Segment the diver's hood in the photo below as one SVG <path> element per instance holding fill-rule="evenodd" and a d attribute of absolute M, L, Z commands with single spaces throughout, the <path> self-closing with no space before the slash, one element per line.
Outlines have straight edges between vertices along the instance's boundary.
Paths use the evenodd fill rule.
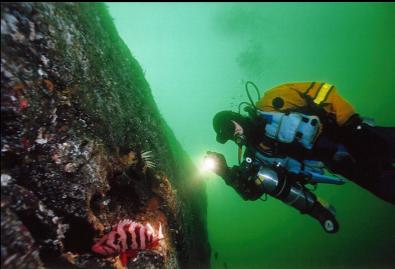
<path fill-rule="evenodd" d="M 235 124 L 231 121 L 235 121 L 238 123 L 244 128 L 245 122 L 246 121 L 244 117 L 237 113 L 230 111 L 221 111 L 216 114 L 213 119 L 213 127 L 217 135 L 216 139 L 219 143 L 223 144 L 230 140 L 234 138 L 235 128 Z"/>

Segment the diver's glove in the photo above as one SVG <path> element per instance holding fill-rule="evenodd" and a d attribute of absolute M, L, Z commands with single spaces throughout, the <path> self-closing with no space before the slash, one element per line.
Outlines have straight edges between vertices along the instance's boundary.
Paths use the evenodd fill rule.
<path fill-rule="evenodd" d="M 222 178 L 225 178 L 229 172 L 229 168 L 228 166 L 225 158 L 224 155 L 220 154 L 220 153 L 208 151 L 207 154 L 208 157 L 213 158 L 216 163 L 216 165 L 213 169 L 212 171 Z"/>

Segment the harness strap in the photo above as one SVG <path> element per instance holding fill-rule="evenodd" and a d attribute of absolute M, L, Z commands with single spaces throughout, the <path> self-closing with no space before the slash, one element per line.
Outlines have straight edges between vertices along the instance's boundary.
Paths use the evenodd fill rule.
<path fill-rule="evenodd" d="M 327 83 L 324 83 L 320 88 L 317 93 L 316 97 L 313 100 L 314 103 L 318 105 L 319 105 L 325 101 L 328 96 L 330 92 L 334 86 L 331 85 Z"/>

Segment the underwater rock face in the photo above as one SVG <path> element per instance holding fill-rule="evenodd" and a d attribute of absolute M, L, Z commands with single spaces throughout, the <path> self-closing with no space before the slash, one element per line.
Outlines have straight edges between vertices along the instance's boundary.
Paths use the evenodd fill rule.
<path fill-rule="evenodd" d="M 122 268 L 118 256 L 105 257 L 91 252 L 94 242 L 109 231 L 123 218 L 163 227 L 164 240 L 162 249 L 141 251 L 135 259 L 129 261 L 127 268 L 209 268 L 210 250 L 207 233 L 205 185 L 193 181 L 195 169 L 159 113 L 141 68 L 118 35 L 104 4 L 50 3 L 2 3 L 1 12 L 1 268 Z"/>

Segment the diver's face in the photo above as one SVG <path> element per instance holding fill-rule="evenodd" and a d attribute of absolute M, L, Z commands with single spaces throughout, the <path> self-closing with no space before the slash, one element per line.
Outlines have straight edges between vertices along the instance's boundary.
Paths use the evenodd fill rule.
<path fill-rule="evenodd" d="M 234 122 L 235 128 L 233 138 L 232 140 L 237 144 L 240 145 L 245 144 L 245 139 L 244 130 L 241 125 L 237 123 L 238 122 L 232 120 L 233 124 Z"/>
<path fill-rule="evenodd" d="M 244 131 L 242 127 L 237 122 L 232 120 L 233 123 L 235 127 L 234 132 L 234 136 L 237 135 L 243 135 L 244 133 Z"/>

